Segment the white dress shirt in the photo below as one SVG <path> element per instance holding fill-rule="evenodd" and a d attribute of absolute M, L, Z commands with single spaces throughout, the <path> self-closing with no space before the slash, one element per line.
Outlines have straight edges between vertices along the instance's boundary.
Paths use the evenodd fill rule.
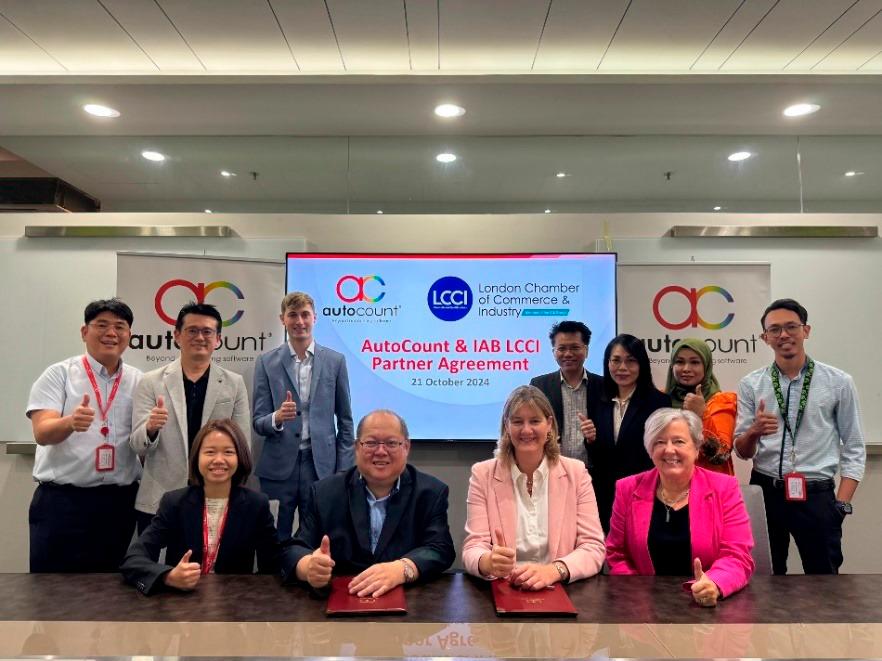
<path fill-rule="evenodd" d="M 516 559 L 518 563 L 527 562 L 546 563 L 548 554 L 548 481 L 549 471 L 547 459 L 543 458 L 542 462 L 533 474 L 533 483 L 532 496 L 527 489 L 527 475 L 521 472 L 514 461 L 510 464 L 517 510 Z"/>

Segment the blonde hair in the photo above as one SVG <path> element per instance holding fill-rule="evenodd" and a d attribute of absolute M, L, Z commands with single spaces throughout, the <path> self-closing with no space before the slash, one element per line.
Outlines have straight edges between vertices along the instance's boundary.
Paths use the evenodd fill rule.
<path fill-rule="evenodd" d="M 550 402 L 543 392 L 534 386 L 528 385 L 516 388 L 508 397 L 503 408 L 499 437 L 494 455 L 498 459 L 504 463 L 509 464 L 514 457 L 514 448 L 507 427 L 507 422 L 516 410 L 526 404 L 539 411 L 542 416 L 551 419 L 551 428 L 548 435 L 548 440 L 544 447 L 544 453 L 550 464 L 556 462 L 560 454 L 558 425 Z"/>
<path fill-rule="evenodd" d="M 289 292 L 283 299 L 281 305 L 281 312 L 283 316 L 290 307 L 295 309 L 307 306 L 311 308 L 315 313 L 315 306 L 314 299 L 308 294 L 304 292 Z"/>

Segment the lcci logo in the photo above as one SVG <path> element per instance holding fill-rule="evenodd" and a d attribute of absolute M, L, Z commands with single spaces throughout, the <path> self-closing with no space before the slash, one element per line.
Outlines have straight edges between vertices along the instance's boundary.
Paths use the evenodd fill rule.
<path fill-rule="evenodd" d="M 226 289 L 231 291 L 237 300 L 244 300 L 244 295 L 239 287 L 229 281 L 218 281 L 210 283 L 195 283 L 181 279 L 173 279 L 163 284 L 156 292 L 154 304 L 157 315 L 165 322 L 173 326 L 176 322 L 177 310 L 173 316 L 167 313 L 163 306 L 163 298 L 169 290 L 180 287 L 190 290 L 198 303 L 205 303 L 209 293 L 217 289 Z M 230 318 L 223 321 L 223 327 L 231 326 L 241 319 L 245 310 L 239 309 Z"/>
<path fill-rule="evenodd" d="M 695 328 L 699 326 L 709 330 L 719 330 L 729 325 L 736 315 L 731 311 L 719 322 L 715 323 L 702 318 L 698 309 L 700 299 L 707 294 L 716 294 L 729 303 L 733 303 L 734 299 L 728 291 L 718 286 L 705 286 L 698 290 L 675 285 L 669 285 L 658 291 L 653 301 L 653 313 L 657 321 L 666 328 L 672 330 L 679 330 L 689 327 Z M 660 308 L 662 300 L 669 296 L 683 297 L 687 303 L 688 313 L 682 321 L 672 321 L 662 316 Z"/>
<path fill-rule="evenodd" d="M 369 303 L 377 303 L 385 296 L 385 292 L 381 288 L 385 286 L 385 282 L 380 276 L 374 275 L 361 276 L 349 275 L 345 275 L 338 280 L 336 286 L 336 293 L 339 299 L 346 303 L 364 302 Z"/>

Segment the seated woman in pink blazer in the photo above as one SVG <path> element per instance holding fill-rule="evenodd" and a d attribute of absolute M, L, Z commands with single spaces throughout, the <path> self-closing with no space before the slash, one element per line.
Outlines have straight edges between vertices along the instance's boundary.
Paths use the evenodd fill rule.
<path fill-rule="evenodd" d="M 695 576 L 691 588 L 694 599 L 703 606 L 715 606 L 718 600 L 744 588 L 755 569 L 752 554 L 753 540 L 749 518 L 736 479 L 728 475 L 712 472 L 695 465 L 703 438 L 702 420 L 690 410 L 663 408 L 652 413 L 645 425 L 644 444 L 656 468 L 618 480 L 607 544 L 607 559 L 611 574 L 674 575 Z"/>
<path fill-rule="evenodd" d="M 504 407 L 495 458 L 473 465 L 467 501 L 468 510 L 463 555 L 464 566 L 469 573 L 485 578 L 509 578 L 513 584 L 525 589 L 538 590 L 558 582 L 564 583 L 595 575 L 601 568 L 604 558 L 603 536 L 590 476 L 582 462 L 560 456 L 556 421 L 549 401 L 539 389 L 532 386 L 521 386 L 511 393 Z"/>

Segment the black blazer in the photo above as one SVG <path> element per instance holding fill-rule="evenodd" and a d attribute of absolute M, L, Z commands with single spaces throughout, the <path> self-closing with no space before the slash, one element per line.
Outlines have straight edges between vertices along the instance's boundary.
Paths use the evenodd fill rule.
<path fill-rule="evenodd" d="M 601 523 L 604 531 L 608 533 L 615 490 L 615 483 L 618 479 L 651 469 L 653 464 L 644 446 L 643 438 L 645 421 L 657 409 L 671 406 L 670 396 L 653 388 L 645 392 L 635 392 L 623 418 L 617 441 L 613 439 L 613 412 L 615 404 L 604 394 L 589 404 L 590 413 L 589 417 L 594 422 L 597 432 L 596 440 L 588 445 L 589 457 L 589 469 L 595 489 Z"/>
<path fill-rule="evenodd" d="M 448 487 L 439 480 L 408 465 L 400 477 L 400 489 L 388 500 L 385 520 L 375 553 L 371 553 L 369 512 L 363 483 L 356 468 L 330 476 L 313 484 L 309 507 L 301 511 L 299 529 L 284 552 L 282 563 L 283 581 L 296 582 L 296 563 L 319 547 L 323 535 L 329 535 L 331 556 L 335 562 L 334 575 L 355 575 L 375 564 L 407 557 L 418 567 L 420 580 L 429 580 L 451 566 L 456 556 L 447 521 Z"/>
<path fill-rule="evenodd" d="M 204 493 L 202 487 L 191 486 L 168 492 L 162 497 L 157 514 L 141 535 L 131 543 L 121 567 L 124 579 L 146 594 L 150 594 L 164 587 L 163 576 L 174 568 L 187 550 L 192 550 L 191 562 L 203 562 L 203 527 Z M 233 487 L 229 498 L 227 519 L 214 569 L 217 574 L 253 574 L 256 553 L 260 573 L 276 573 L 279 568 L 279 544 L 267 496 L 243 487 Z M 158 559 L 161 548 L 166 548 L 166 564 L 159 564 Z"/>
<path fill-rule="evenodd" d="M 563 401 L 561 389 L 561 373 L 559 370 L 550 373 L 535 377 L 530 381 L 530 385 L 534 386 L 543 392 L 550 401 L 557 423 L 560 435 L 564 437 L 564 426 Z M 585 416 L 591 418 L 590 412 L 593 404 L 601 397 L 603 389 L 603 377 L 586 370 L 587 378 L 586 387 L 587 391 Z"/>

